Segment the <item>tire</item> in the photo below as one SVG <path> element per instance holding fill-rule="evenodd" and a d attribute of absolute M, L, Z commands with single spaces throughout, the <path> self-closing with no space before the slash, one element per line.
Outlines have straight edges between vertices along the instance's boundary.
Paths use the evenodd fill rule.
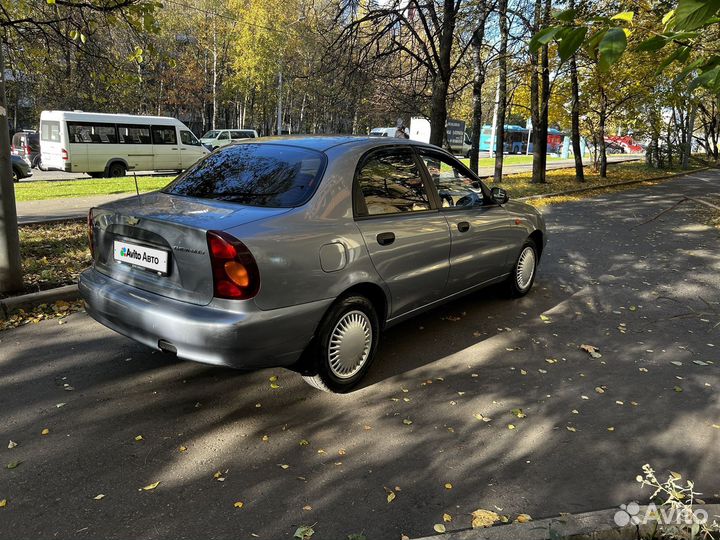
<path fill-rule="evenodd" d="M 377 313 L 373 305 L 367 298 L 357 295 L 351 295 L 339 299 L 328 311 L 323 318 L 313 339 L 303 357 L 301 372 L 305 381 L 310 385 L 320 390 L 335 393 L 346 393 L 356 386 L 366 373 L 373 361 L 379 340 L 380 327 Z M 342 352 L 352 358 L 349 363 L 343 363 Z"/>
<path fill-rule="evenodd" d="M 528 293 L 533 285 L 537 269 L 538 257 L 537 246 L 533 240 L 529 239 L 524 243 L 516 260 L 511 273 L 508 277 L 507 284 L 509 295 L 514 298 L 522 297 Z M 531 266 L 526 266 L 531 263 Z"/>
<path fill-rule="evenodd" d="M 108 167 L 107 176 L 111 178 L 124 177 L 126 173 L 126 169 L 123 163 L 118 162 L 114 162 Z"/>
<path fill-rule="evenodd" d="M 19 170 L 14 167 L 12 169 L 12 176 L 13 182 L 19 182 L 22 176 Z"/>
<path fill-rule="evenodd" d="M 37 155 L 33 161 L 32 164 L 32 168 L 36 168 L 40 170 L 43 170 L 41 156 Z"/>

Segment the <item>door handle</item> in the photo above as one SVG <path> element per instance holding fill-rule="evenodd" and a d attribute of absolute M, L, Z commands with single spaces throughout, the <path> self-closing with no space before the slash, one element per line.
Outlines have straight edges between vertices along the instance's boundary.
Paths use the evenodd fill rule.
<path fill-rule="evenodd" d="M 391 245 L 395 241 L 395 237 L 394 233 L 390 232 L 383 232 L 385 233 L 380 233 L 375 237 L 379 245 L 384 246 Z"/>
<path fill-rule="evenodd" d="M 467 232 L 470 228 L 470 223 L 466 221 L 462 221 L 457 223 L 457 228 L 459 232 Z"/>

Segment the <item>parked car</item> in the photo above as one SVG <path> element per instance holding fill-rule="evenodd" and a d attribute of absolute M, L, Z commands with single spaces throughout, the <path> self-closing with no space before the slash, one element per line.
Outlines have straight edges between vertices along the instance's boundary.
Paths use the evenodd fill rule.
<path fill-rule="evenodd" d="M 201 143 L 211 151 L 220 147 L 225 146 L 233 142 L 249 139 L 254 139 L 258 138 L 258 134 L 256 130 L 242 129 L 224 129 L 220 130 L 211 130 L 204 134 L 200 139 Z"/>
<path fill-rule="evenodd" d="M 41 159 L 39 133 L 34 131 L 25 130 L 16 132 L 12 137 L 11 150 L 12 154 L 27 160 L 32 168 L 41 168 L 42 164 Z"/>
<path fill-rule="evenodd" d="M 519 202 L 509 202 L 505 190 L 489 187 L 450 154 L 432 145 L 392 138 L 346 137 L 307 137 L 234 144 L 215 152 L 178 177 L 162 190 L 94 207 L 88 216 L 93 265 L 80 276 L 79 287 L 90 315 L 105 326 L 149 346 L 189 360 L 246 369 L 283 365 L 300 372 L 310 384 L 325 391 L 346 392 L 359 382 L 371 364 L 383 329 L 428 309 L 491 284 L 504 283 L 511 296 L 522 296 L 530 290 L 546 240 L 544 220 L 536 209 Z"/>
<path fill-rule="evenodd" d="M 13 154 L 11 157 L 11 163 L 13 178 L 13 182 L 18 182 L 22 179 L 27 178 L 32 176 L 32 173 L 30 163 L 26 160 L 18 156 Z"/>
<path fill-rule="evenodd" d="M 397 131 L 397 127 L 376 127 L 371 130 L 369 134 L 370 137 L 394 137 Z"/>

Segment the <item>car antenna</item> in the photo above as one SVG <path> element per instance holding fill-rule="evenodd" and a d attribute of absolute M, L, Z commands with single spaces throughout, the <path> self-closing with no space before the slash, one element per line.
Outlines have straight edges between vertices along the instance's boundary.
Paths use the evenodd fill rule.
<path fill-rule="evenodd" d="M 136 191 L 136 195 L 139 196 L 139 190 L 137 178 L 136 173 L 137 172 L 133 171 L 133 175 L 135 184 Z"/>

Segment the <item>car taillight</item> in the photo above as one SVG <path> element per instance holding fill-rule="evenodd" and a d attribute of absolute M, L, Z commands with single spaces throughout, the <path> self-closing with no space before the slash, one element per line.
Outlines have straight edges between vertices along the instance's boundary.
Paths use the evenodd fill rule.
<path fill-rule="evenodd" d="M 214 287 L 214 296 L 218 298 L 235 299 L 249 299 L 255 296 L 259 290 L 260 284 L 259 271 L 254 257 L 245 245 L 240 241 L 227 233 L 220 231 L 207 231 L 207 238 L 212 267 Z"/>
<path fill-rule="evenodd" d="M 68 160 L 68 153 L 66 149 L 61 149 L 62 159 L 66 161 Z"/>
<path fill-rule="evenodd" d="M 25 153 L 28 155 L 32 154 L 31 153 L 31 148 L 28 144 L 26 147 L 25 145 Z"/>
<path fill-rule="evenodd" d="M 89 245 L 91 256 L 94 260 L 94 243 L 93 220 L 93 211 L 94 210 L 90 209 L 87 217 L 88 235 Z"/>

